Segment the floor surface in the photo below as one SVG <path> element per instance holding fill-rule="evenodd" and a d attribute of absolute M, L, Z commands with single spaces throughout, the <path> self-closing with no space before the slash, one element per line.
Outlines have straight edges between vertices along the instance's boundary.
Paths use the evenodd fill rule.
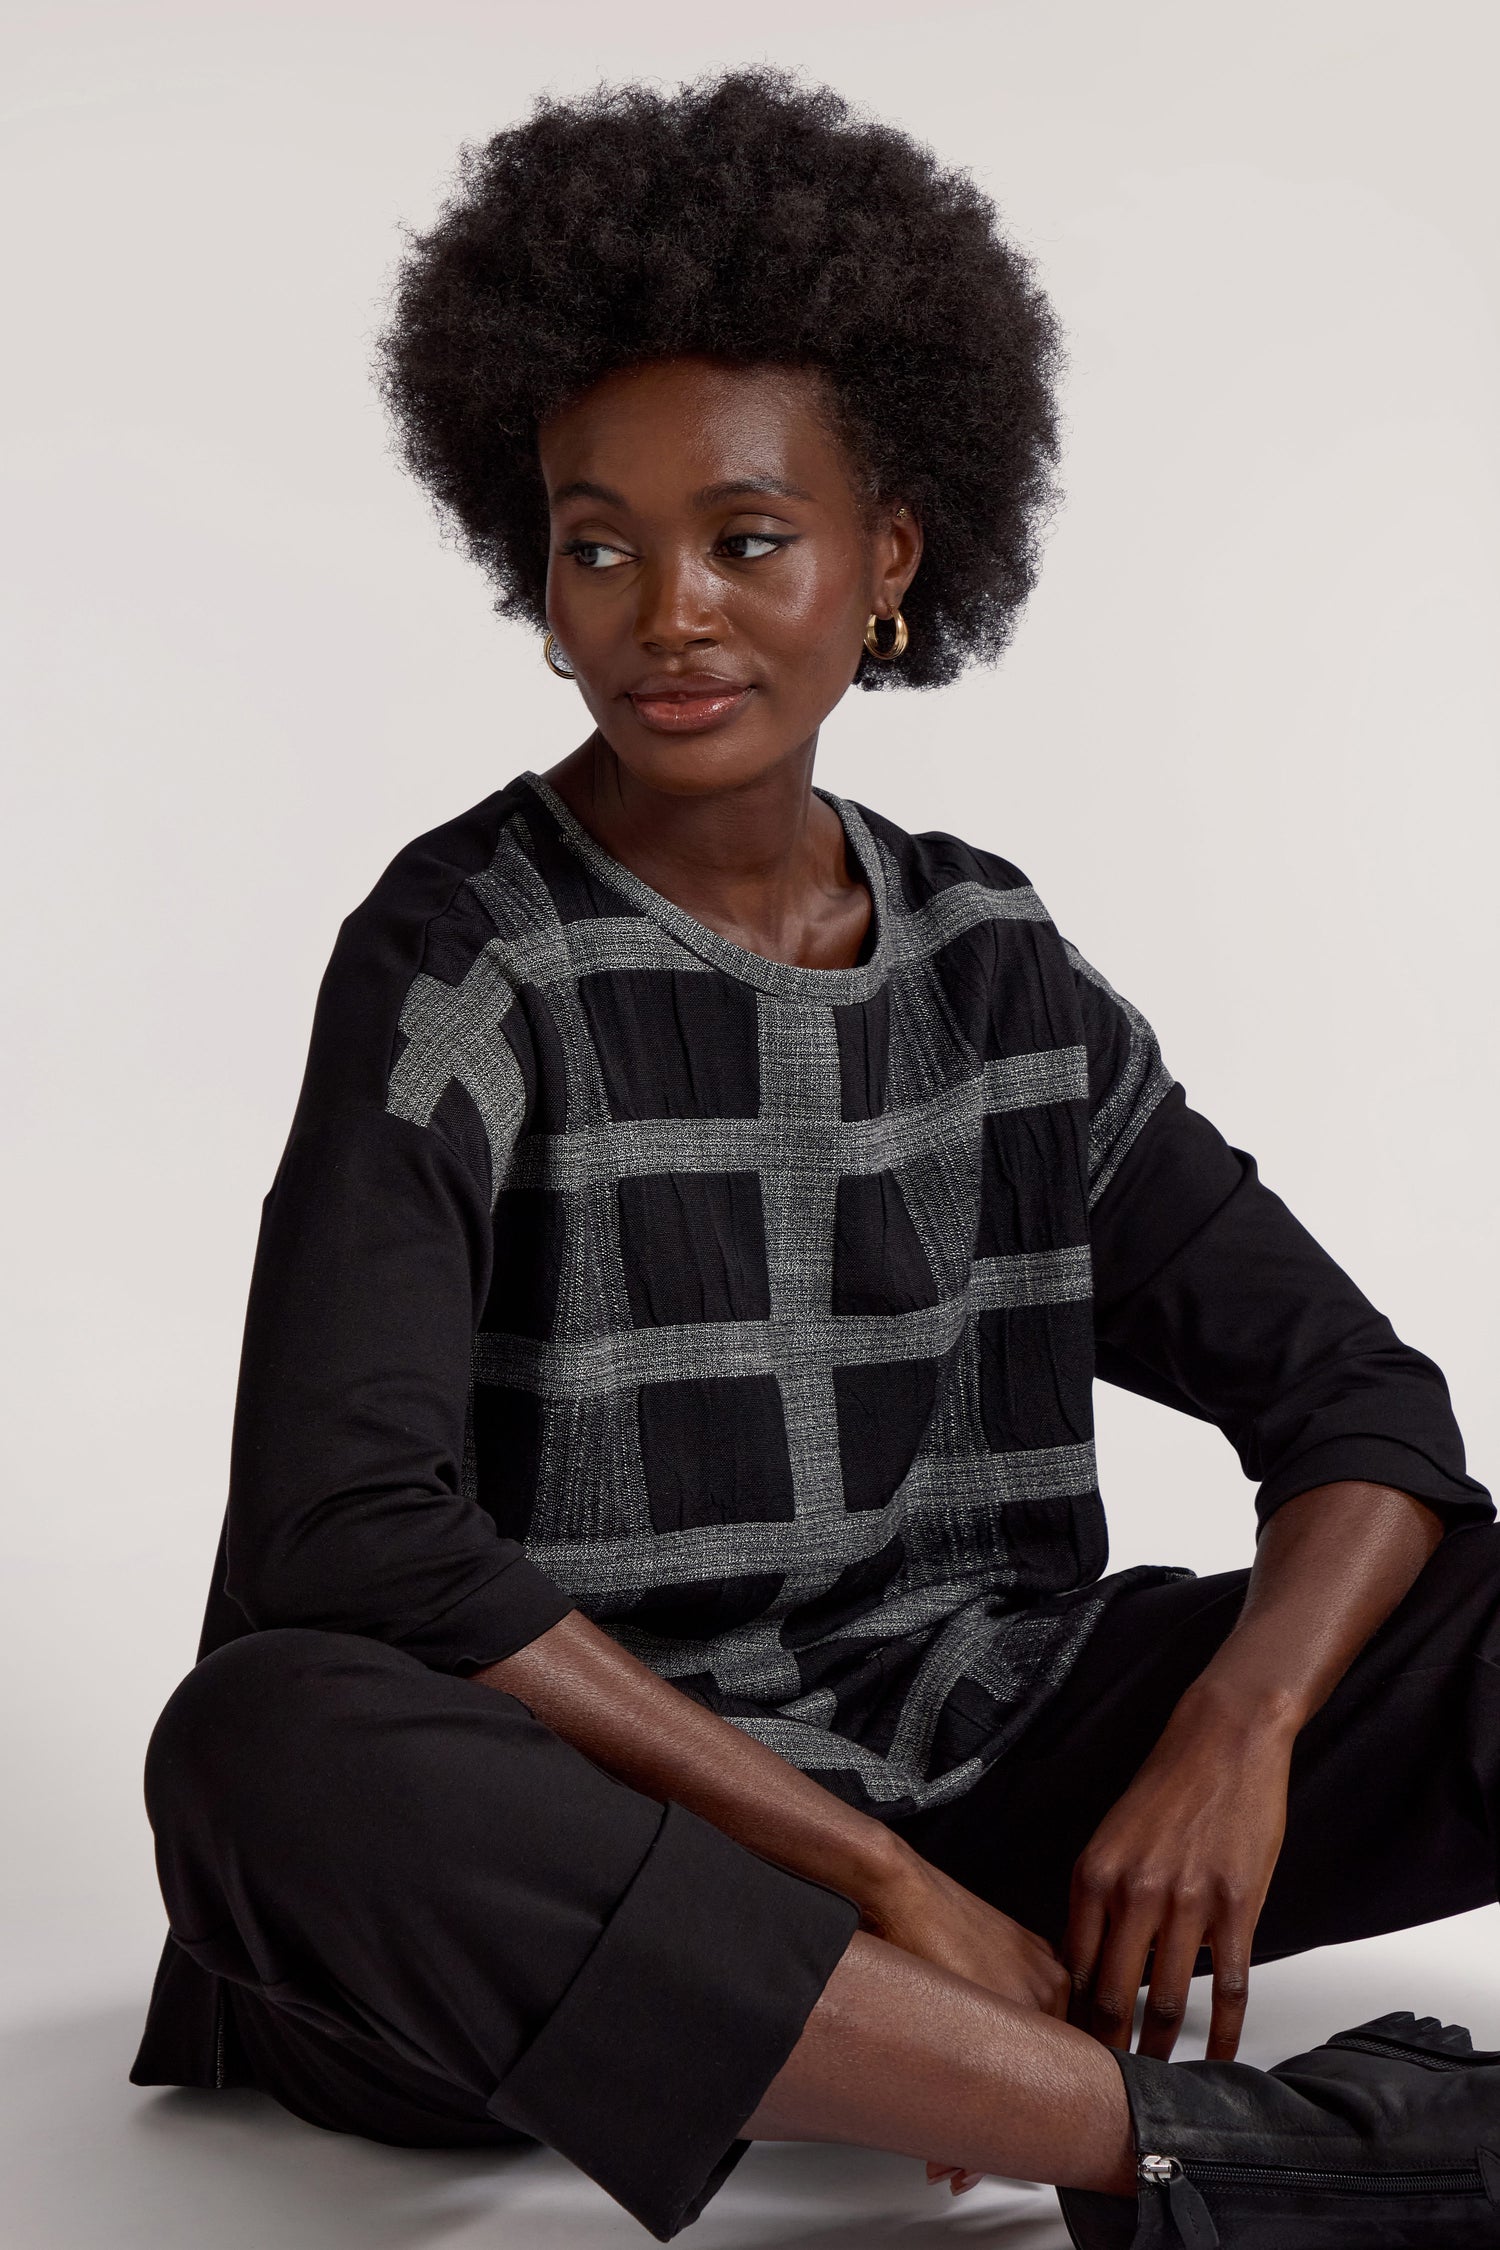
<path fill-rule="evenodd" d="M 503 2157 L 399 2152 L 312 2130 L 254 2094 L 141 2093 L 125 2082 L 141 2013 L 137 2002 L 13 2026 L 0 2042 L 0 2164 L 5 2178 L 2 2250 L 372 2250 L 640 2250 L 648 2239 L 625 2214 L 561 2160 L 543 2151 Z M 777 2145 L 753 2150 L 686 2240 L 700 2250 L 916 2250 L 939 2243 L 979 2250 L 1065 2250 L 1066 2240 L 1050 2190 L 993 2180 L 960 2200 L 926 2186 L 919 2164 L 866 2152 Z M 1278 1964 L 1256 1972 L 1245 2059 L 1270 2063 L 1344 2026 L 1401 2005 L 1470 2023 L 1479 2044 L 1500 2044 L 1500 1907 L 1421 1930 Z M 1183 2052 L 1199 2051 L 1205 2020 L 1199 1996 Z"/>

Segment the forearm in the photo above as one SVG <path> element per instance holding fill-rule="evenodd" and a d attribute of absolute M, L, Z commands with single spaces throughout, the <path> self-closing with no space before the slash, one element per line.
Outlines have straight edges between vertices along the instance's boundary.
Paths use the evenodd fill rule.
<path fill-rule="evenodd" d="M 1406 1594 L 1443 1535 L 1441 1520 L 1426 1504 L 1393 1489 L 1351 1481 L 1324 1485 L 1284 1503 L 1263 1531 L 1240 1620 L 1178 1707 L 1174 1726 L 1211 1727 L 1215 1732 L 1271 1731 L 1291 1740 L 1326 1699 L 1367 1641 Z"/>
<path fill-rule="evenodd" d="M 1423 1503 L 1386 1487 L 1340 1481 L 1286 1501 L 1265 1526 L 1239 1623 L 1175 1708 L 1155 1747 L 1082 1853 L 1075 1872 L 1065 1955 L 1091 2026 L 1109 2044 L 1128 2047 L 1136 1993 L 1153 1958 L 1140 2051 L 1165 2059 L 1172 2051 L 1195 1962 L 1204 1943 L 1212 1950 L 1215 1982 L 1207 2057 L 1228 2060 L 1236 2052 L 1245 2010 L 1253 1936 L 1280 1851 L 1286 1819 L 1290 1765 L 1297 1734 L 1410 1587 L 1443 1533 L 1439 1519 Z"/>
<path fill-rule="evenodd" d="M 873 1929 L 881 1927 L 911 1854 L 888 1829 L 840 1800 L 793 1766 L 656 1675 L 580 1614 L 573 1612 L 526 1647 L 475 1675 L 481 1683 L 501 1689 L 527 1706 L 540 1721 L 600 1766 L 645 1795 L 681 1804 L 754 1852 L 852 1899 Z"/>

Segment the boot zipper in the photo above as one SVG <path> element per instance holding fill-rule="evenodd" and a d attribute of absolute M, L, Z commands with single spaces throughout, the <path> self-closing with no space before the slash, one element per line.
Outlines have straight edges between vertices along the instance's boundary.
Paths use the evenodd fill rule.
<path fill-rule="evenodd" d="M 1165 2189 L 1175 2217 L 1179 2181 L 1190 2190 L 1196 2182 L 1208 2186 L 1360 2194 L 1483 2193 L 1484 2183 L 1478 2166 L 1406 2171 L 1344 2171 L 1307 2167 L 1191 2160 L 1185 2164 L 1176 2158 L 1150 2154 L 1141 2156 L 1137 2166 L 1139 2180 Z M 1185 2241 L 1196 2242 L 1195 2236 L 1184 2234 Z"/>
<path fill-rule="evenodd" d="M 1188 2175 L 1207 2184 L 1294 2188 L 1361 2194 L 1480 2193 L 1484 2188 L 1478 2166 L 1392 2172 L 1348 2172 L 1286 2166 L 1263 2166 L 1206 2161 L 1187 2164 Z"/>
<path fill-rule="evenodd" d="M 1136 2171 L 1142 2184 L 1155 2186 L 1165 2197 L 1168 2212 L 1180 2242 L 1190 2250 L 1217 2250 L 1219 2235 L 1208 2208 L 1201 2195 L 1186 2175 L 1185 2167 L 1178 2159 L 1157 2154 L 1141 2154 Z"/>

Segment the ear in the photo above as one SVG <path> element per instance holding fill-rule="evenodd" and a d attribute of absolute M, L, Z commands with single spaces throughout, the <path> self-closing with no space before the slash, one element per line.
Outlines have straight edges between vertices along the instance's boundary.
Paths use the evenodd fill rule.
<path fill-rule="evenodd" d="M 895 502 L 882 505 L 877 514 L 872 547 L 873 576 L 871 606 L 876 615 L 889 619 L 899 609 L 919 566 L 923 549 L 922 530 L 914 509 L 907 503 Z"/>

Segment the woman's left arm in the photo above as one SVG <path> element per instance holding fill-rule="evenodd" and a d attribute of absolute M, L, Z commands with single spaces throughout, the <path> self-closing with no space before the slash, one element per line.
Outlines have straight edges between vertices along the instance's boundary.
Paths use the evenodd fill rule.
<path fill-rule="evenodd" d="M 1141 2051 L 1171 2053 L 1200 1945 L 1211 1948 L 1215 1973 L 1209 2056 L 1231 2058 L 1242 2026 L 1251 1942 L 1281 1846 L 1294 1739 L 1417 1577 L 1447 1527 L 1494 1518 L 1489 1495 L 1467 1475 L 1461 1439 L 1439 1368 L 1407 1344 L 1235 1150 L 1170 1087 L 1094 1195 L 1091 1217 L 1097 1373 L 1105 1379 L 1217 1424 L 1258 1483 L 1259 1545 L 1240 1622 L 1176 1709 L 1155 1749 L 1079 1858 L 1063 1955 L 1075 1983 L 1074 2016 L 1113 2046 L 1126 2046 L 1143 1968 L 1153 1957 Z M 1108 1056 L 1114 999 L 1086 990 L 1092 1052 Z"/>
<path fill-rule="evenodd" d="M 1199 1948 L 1211 1948 L 1214 1972 L 1208 2059 L 1233 2058 L 1246 2009 L 1251 1942 L 1283 1838 L 1291 1750 L 1298 1733 L 1413 1583 L 1444 1532 L 1439 1515 L 1401 1490 L 1343 1480 L 1304 1492 L 1283 1503 L 1264 1528 L 1239 1623 L 1177 1706 L 1155 1750 L 1096 1832 L 1075 1870 L 1064 1959 L 1074 1980 L 1077 2014 L 1107 2045 L 1129 2047 L 1135 2001 L 1149 1953 L 1154 1955 L 1139 2052 L 1166 2058 L 1176 2041 Z"/>

